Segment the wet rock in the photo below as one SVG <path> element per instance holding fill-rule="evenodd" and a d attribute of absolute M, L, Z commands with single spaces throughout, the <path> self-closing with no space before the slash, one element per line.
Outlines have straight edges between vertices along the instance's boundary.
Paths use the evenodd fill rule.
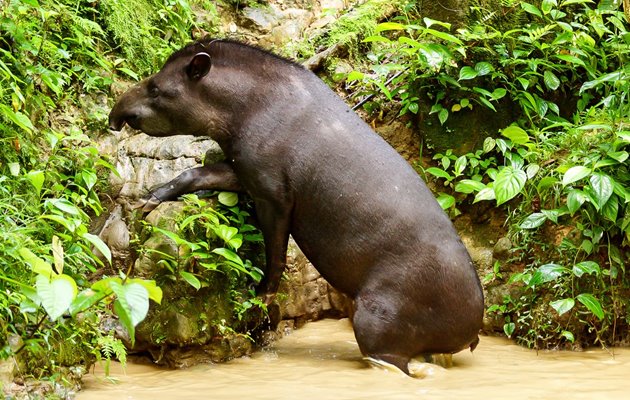
<path fill-rule="evenodd" d="M 246 7 L 241 11 L 244 18 L 243 26 L 251 28 L 253 27 L 264 33 L 270 32 L 272 28 L 278 25 L 283 17 L 281 13 L 273 7 L 267 6 L 263 7 Z"/>
<path fill-rule="evenodd" d="M 503 237 L 498 240 L 493 249 L 493 254 L 495 258 L 500 259 L 504 259 L 508 257 L 513 246 L 509 238 Z"/>

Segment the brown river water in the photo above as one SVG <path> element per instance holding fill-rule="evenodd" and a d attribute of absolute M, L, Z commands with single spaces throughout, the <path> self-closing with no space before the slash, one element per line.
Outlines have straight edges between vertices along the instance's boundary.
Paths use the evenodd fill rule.
<path fill-rule="evenodd" d="M 110 371 L 116 383 L 106 380 L 100 367 L 84 378 L 84 390 L 77 395 L 77 400 L 124 399 L 151 400 L 174 399 L 289 399 L 293 400 L 358 399 L 500 399 L 514 400 L 527 399 L 630 399 L 630 348 L 604 350 L 594 349 L 582 352 L 554 351 L 535 352 L 513 344 L 507 339 L 483 336 L 474 353 L 463 351 L 453 356 L 453 367 L 447 369 L 424 363 L 428 375 L 424 379 L 411 378 L 397 372 L 371 367 L 362 359 L 348 320 L 323 320 L 311 323 L 278 341 L 271 347 L 245 358 L 240 358 L 224 364 L 202 365 L 182 370 L 167 370 L 145 365 L 128 364 L 124 372 L 117 363 Z"/>

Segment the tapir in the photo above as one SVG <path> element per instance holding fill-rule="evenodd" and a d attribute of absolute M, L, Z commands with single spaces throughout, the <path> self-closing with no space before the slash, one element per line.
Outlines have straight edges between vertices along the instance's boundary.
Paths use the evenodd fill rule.
<path fill-rule="evenodd" d="M 226 157 L 222 162 L 189 170 L 153 192 L 146 199 L 145 210 L 187 192 L 204 189 L 244 191 L 253 199 L 259 226 L 264 236 L 266 264 L 257 292 L 269 304 L 277 290 L 285 266 L 288 239 L 291 234 L 305 255 L 330 284 L 353 299 L 352 325 L 360 351 L 369 359 L 390 364 L 409 374 L 408 362 L 414 357 L 429 357 L 433 353 L 454 353 L 477 346 L 484 310 L 483 292 L 471 259 L 452 223 L 414 169 L 317 76 L 296 63 L 255 47 L 229 40 L 204 39 L 188 45 L 172 54 L 158 73 L 140 82 L 121 95 L 109 115 L 110 129 L 118 131 L 126 124 L 151 136 L 162 136 L 179 134 L 209 136 L 219 144 Z"/>

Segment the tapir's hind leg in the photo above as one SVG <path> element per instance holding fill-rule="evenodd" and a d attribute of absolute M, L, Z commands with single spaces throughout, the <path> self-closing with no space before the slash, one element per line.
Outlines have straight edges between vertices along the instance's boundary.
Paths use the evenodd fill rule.
<path fill-rule="evenodd" d="M 396 310 L 379 296 L 373 296 L 369 294 L 360 294 L 356 296 L 354 306 L 354 314 L 352 319 L 355 336 L 360 349 L 363 354 L 376 364 L 383 362 L 392 364 L 409 376 L 408 363 L 412 357 L 404 346 L 405 340 L 404 336 L 410 332 L 403 332 L 403 328 L 398 325 L 397 314 Z"/>

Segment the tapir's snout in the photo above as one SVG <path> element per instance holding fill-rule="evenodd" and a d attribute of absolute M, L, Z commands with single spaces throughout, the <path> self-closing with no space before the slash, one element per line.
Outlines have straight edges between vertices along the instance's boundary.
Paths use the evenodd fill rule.
<path fill-rule="evenodd" d="M 126 92 L 119 98 L 109 114 L 109 129 L 113 131 L 119 131 L 127 124 L 134 129 L 140 129 L 140 115 L 143 108 L 142 103 L 143 98 L 142 83 L 137 85 Z"/>

